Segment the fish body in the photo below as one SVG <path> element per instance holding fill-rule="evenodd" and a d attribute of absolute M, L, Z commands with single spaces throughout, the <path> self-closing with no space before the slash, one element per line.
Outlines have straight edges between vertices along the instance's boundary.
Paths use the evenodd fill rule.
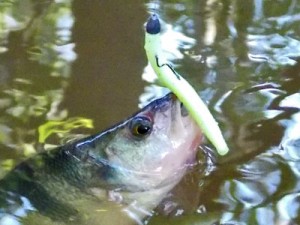
<path fill-rule="evenodd" d="M 101 133 L 76 141 L 67 144 L 50 151 L 39 154 L 21 163 L 4 178 L 0 182 L 0 225 L 7 224 L 128 224 L 140 223 L 172 188 L 177 184 L 185 173 L 188 166 L 195 161 L 196 150 L 202 139 L 201 132 L 193 120 L 184 110 L 175 95 L 171 93 L 152 102 L 128 119 Z"/>

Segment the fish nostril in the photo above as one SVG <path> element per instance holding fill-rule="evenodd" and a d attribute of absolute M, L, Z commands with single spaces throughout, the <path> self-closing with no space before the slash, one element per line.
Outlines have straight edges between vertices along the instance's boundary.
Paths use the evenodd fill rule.
<path fill-rule="evenodd" d="M 186 108 L 183 104 L 182 101 L 180 104 L 181 116 L 184 117 L 188 116 L 189 114 L 189 113 Z"/>

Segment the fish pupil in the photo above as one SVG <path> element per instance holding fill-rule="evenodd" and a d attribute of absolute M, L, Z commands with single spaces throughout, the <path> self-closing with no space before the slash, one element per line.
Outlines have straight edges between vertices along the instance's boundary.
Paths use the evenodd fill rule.
<path fill-rule="evenodd" d="M 142 125 L 138 126 L 137 131 L 138 133 L 143 135 L 147 134 L 150 130 L 151 128 L 149 126 L 141 124 Z"/>

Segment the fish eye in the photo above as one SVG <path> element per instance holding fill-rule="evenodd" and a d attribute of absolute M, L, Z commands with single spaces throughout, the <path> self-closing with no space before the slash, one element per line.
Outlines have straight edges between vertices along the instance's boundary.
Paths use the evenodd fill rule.
<path fill-rule="evenodd" d="M 130 123 L 129 127 L 132 134 L 137 137 L 145 137 L 149 135 L 152 131 L 153 123 L 149 118 L 145 117 L 136 117 L 135 119 L 134 117 Z"/>

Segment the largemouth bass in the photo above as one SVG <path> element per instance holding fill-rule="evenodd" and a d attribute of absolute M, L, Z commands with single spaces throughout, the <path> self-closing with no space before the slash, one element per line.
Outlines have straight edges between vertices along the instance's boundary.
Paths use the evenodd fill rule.
<path fill-rule="evenodd" d="M 0 181 L 0 225 L 17 224 L 126 224 L 142 223 L 142 219 L 151 214 L 151 210 L 156 207 L 165 195 L 178 183 L 185 173 L 189 165 L 195 161 L 196 150 L 202 139 L 201 133 L 196 124 L 186 112 L 173 93 L 154 101 L 128 119 L 101 133 L 70 143 L 47 152 L 41 153 L 21 163 L 12 171 L 7 174 L 5 178 Z"/>

